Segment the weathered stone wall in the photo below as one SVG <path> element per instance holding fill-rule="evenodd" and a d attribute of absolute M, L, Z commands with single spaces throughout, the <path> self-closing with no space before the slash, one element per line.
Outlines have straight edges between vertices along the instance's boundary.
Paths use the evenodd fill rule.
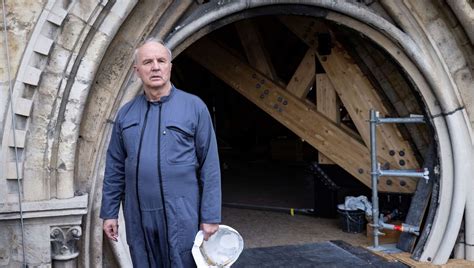
<path fill-rule="evenodd" d="M 473 44 L 466 35 L 466 31 L 472 31 L 474 24 L 471 20 L 471 29 L 465 29 L 454 13 L 450 9 L 448 4 L 440 1 L 405 1 L 405 9 L 401 6 L 397 7 L 393 2 L 387 1 L 382 1 L 386 8 L 392 12 L 392 18 L 402 25 L 405 31 L 409 32 L 420 45 L 430 46 L 430 42 L 436 49 L 432 52 L 438 55 L 445 61 L 445 67 L 452 76 L 454 82 L 459 90 L 459 100 L 464 103 L 470 118 L 471 125 L 474 126 L 474 90 L 472 73 L 474 69 L 474 63 Z M 420 24 L 421 28 L 419 29 L 409 25 L 409 16 L 412 16 Z M 474 10 L 471 6 L 471 10 L 466 10 L 466 16 L 474 17 Z M 424 39 L 423 35 L 417 35 L 415 31 L 421 31 L 430 38 Z"/>
<path fill-rule="evenodd" d="M 13 85 L 18 72 L 20 62 L 32 33 L 34 27 L 43 8 L 46 1 L 30 1 L 26 0 L 18 1 L 11 1 L 6 1 L 7 35 L 9 45 L 7 50 L 6 42 L 4 34 L 4 25 L 3 17 L 0 23 L 2 34 L 0 41 L 1 46 L 0 63 L 0 136 L 3 137 L 4 127 L 6 123 L 6 114 L 9 108 L 9 89 L 10 83 Z M 1 191 L 3 197 L 8 193 L 15 194 L 16 190 L 15 182 L 11 182 L 6 185 L 3 185 L 6 191 Z M 12 172 L 12 169 L 2 169 L 0 171 L 0 175 L 3 179 L 7 175 L 6 172 Z M 0 153 L 0 162 L 2 162 L 4 155 Z M 3 8 L 0 6 L 2 13 L 3 15 Z M 9 60 L 7 62 L 7 51 Z M 0 139 L 0 146 L 3 144 Z M 23 124 L 20 120 L 19 124 Z"/>
<path fill-rule="evenodd" d="M 6 0 L 8 47 L 4 44 L 3 18 L 0 45 L 0 265 L 17 265 L 22 262 L 22 245 L 19 218 L 18 195 L 11 118 L 17 118 L 16 133 L 20 173 L 23 183 L 24 202 L 26 262 L 32 265 L 47 267 L 53 264 L 50 237 L 61 243 L 61 236 L 82 239 L 82 252 L 79 263 L 85 267 L 102 266 L 102 233 L 98 213 L 105 147 L 110 129 L 109 123 L 120 105 L 135 94 L 139 86 L 130 74 L 133 50 L 139 41 L 150 35 L 165 38 L 173 31 L 178 31 L 186 17 L 192 17 L 202 1 L 183 0 L 179 1 L 158 1 L 56 0 L 19 1 Z M 438 61 L 456 90 L 456 96 L 466 109 L 467 120 L 474 126 L 474 86 L 472 77 L 474 62 L 473 46 L 462 23 L 443 1 L 403 1 L 402 5 L 395 5 L 389 0 L 361 1 L 370 5 L 381 16 L 398 25 L 403 32 L 408 34 L 427 56 Z M 111 249 L 120 264 L 127 263 L 126 248 L 112 245 Z M 14 112 L 10 114 L 9 79 L 12 83 Z M 10 79 L 7 75 L 7 49 L 10 56 Z M 326 1 L 316 1 L 304 1 L 316 5 Z M 472 144 L 466 144 L 466 148 L 472 148 Z"/>
<path fill-rule="evenodd" d="M 55 262 L 67 262 L 76 258 L 78 254 L 77 248 L 69 248 L 69 242 L 80 239 L 82 232 L 82 215 L 87 214 L 88 193 L 75 193 L 74 185 L 74 157 L 78 130 L 84 105 L 95 71 L 108 44 L 121 22 L 133 5 L 133 2 L 120 2 L 116 6 L 112 0 L 108 6 L 106 1 L 77 1 L 17 2 L 8 6 L 8 23 L 13 22 L 16 28 L 12 28 L 12 32 L 22 37 L 9 43 L 9 49 L 15 52 L 14 72 L 18 74 L 12 78 L 12 83 L 14 111 L 4 110 L 2 118 L 3 126 L 1 164 L 3 174 L 0 183 L 0 195 L 2 199 L 0 206 L 0 227 L 11 226 L 15 230 L 11 237 L 20 237 L 20 247 L 10 243 L 7 236 L 0 243 L 8 265 L 14 265 L 23 262 L 22 258 L 24 245 L 26 263 L 33 265 L 50 265 Z M 18 190 L 15 169 L 15 147 L 12 141 L 13 136 L 7 131 L 15 129 L 20 175 L 23 187 L 23 202 L 24 234 L 21 235 L 19 221 Z M 65 250 L 55 251 L 55 243 L 60 247 L 66 243 Z M 16 120 L 16 127 L 9 121 L 13 116 Z M 30 24 L 15 22 L 28 19 Z M 28 12 L 37 14 L 35 18 L 28 16 Z M 25 38 L 24 43 L 16 40 Z M 38 232 L 40 225 L 44 230 Z M 100 27 L 105 20 L 105 27 Z M 22 10 L 19 16 L 17 9 Z"/>

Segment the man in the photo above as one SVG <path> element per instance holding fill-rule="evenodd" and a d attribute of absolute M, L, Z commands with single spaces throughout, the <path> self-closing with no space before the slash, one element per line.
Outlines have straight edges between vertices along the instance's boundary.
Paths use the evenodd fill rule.
<path fill-rule="evenodd" d="M 123 204 L 127 238 L 134 267 L 191 267 L 195 266 L 191 253 L 194 238 L 199 228 L 203 231 L 206 239 L 218 230 L 218 224 L 221 220 L 221 196 L 220 173 L 216 139 L 207 107 L 199 98 L 175 88 L 170 81 L 172 58 L 170 50 L 161 41 L 152 39 L 144 42 L 136 51 L 134 68 L 137 75 L 142 81 L 144 92 L 125 105 L 120 109 L 116 118 L 108 149 L 103 187 L 102 205 L 100 216 L 104 220 L 103 229 L 109 239 L 117 242 L 118 230 L 118 214 L 121 201 Z"/>

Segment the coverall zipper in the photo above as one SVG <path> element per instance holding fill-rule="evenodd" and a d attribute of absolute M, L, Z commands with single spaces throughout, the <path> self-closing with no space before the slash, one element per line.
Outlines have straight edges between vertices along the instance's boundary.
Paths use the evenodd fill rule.
<path fill-rule="evenodd" d="M 161 134 L 162 136 L 161 129 L 161 122 L 162 106 L 162 102 L 160 102 L 159 105 L 158 129 L 158 146 L 157 150 L 158 158 L 158 173 L 160 184 L 160 189 L 163 208 L 163 211 L 165 223 L 165 228 L 166 246 L 167 252 L 166 252 L 168 263 L 168 267 L 171 267 L 171 261 L 169 252 L 170 252 L 169 246 L 168 227 L 168 221 L 167 217 L 165 201 L 164 197 L 163 182 L 161 170 Z"/>
<path fill-rule="evenodd" d="M 146 129 L 148 115 L 150 108 L 150 103 L 147 102 L 147 109 L 145 114 L 144 119 L 143 125 L 140 132 L 140 136 L 139 145 L 137 153 L 136 175 L 136 191 L 138 207 L 138 211 L 140 216 L 140 222 L 144 240 L 145 238 L 145 232 L 143 227 L 143 223 L 141 205 L 140 196 L 138 187 L 139 183 L 139 175 L 138 177 L 139 171 L 140 157 L 143 139 L 144 133 L 145 127 Z M 150 255 L 146 246 L 145 248 L 148 260 L 150 263 Z"/>

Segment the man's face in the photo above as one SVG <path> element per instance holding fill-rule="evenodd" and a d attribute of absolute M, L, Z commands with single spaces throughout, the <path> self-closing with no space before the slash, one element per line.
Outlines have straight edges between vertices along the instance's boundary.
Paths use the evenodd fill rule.
<path fill-rule="evenodd" d="M 145 90 L 154 89 L 160 89 L 169 83 L 172 65 L 171 61 L 170 56 L 167 49 L 163 45 L 153 42 L 149 42 L 151 43 L 147 43 L 140 48 L 137 53 L 136 63 L 134 67 L 136 72 L 138 76 L 143 82 Z"/>

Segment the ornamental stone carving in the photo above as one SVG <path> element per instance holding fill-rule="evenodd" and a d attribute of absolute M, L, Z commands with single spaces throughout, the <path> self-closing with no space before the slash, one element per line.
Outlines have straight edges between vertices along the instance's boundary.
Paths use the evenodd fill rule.
<path fill-rule="evenodd" d="M 77 242 L 80 238 L 82 234 L 81 226 L 59 226 L 61 227 L 56 226 L 51 228 L 50 239 L 51 237 L 51 254 L 53 260 L 70 260 L 76 258 L 79 254 Z"/>

